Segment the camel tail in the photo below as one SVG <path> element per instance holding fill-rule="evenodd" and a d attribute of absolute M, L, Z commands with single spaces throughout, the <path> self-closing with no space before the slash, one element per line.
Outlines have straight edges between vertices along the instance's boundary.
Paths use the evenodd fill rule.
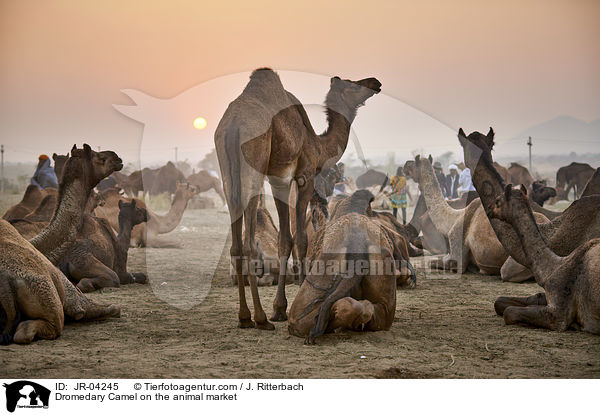
<path fill-rule="evenodd" d="M 225 139 L 226 156 L 229 160 L 228 165 L 229 169 L 228 173 L 230 177 L 231 188 L 230 201 L 231 205 L 229 209 L 242 210 L 241 201 L 241 168 L 241 158 L 239 130 L 236 123 L 232 123 L 227 129 Z"/>

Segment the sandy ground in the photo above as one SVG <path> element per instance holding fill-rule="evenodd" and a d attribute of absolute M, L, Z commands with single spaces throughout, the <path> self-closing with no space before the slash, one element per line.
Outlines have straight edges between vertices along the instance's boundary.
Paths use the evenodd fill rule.
<path fill-rule="evenodd" d="M 414 260 L 420 274 L 417 289 L 398 291 L 396 318 L 390 331 L 370 333 L 341 332 L 318 338 L 316 346 L 304 346 L 302 339 L 288 335 L 286 323 L 277 323 L 273 332 L 237 328 L 237 289 L 230 284 L 226 234 L 228 227 L 228 214 L 216 210 L 188 210 L 177 230 L 165 237 L 180 248 L 146 249 L 130 249 L 130 271 L 147 268 L 152 284 L 126 286 L 89 294 L 98 301 L 122 306 L 122 318 L 98 322 L 67 324 L 61 337 L 53 341 L 39 341 L 27 346 L 12 345 L 0 348 L 0 378 L 93 378 L 97 377 L 122 378 L 478 378 L 600 378 L 600 337 L 573 331 L 559 333 L 517 326 L 506 326 L 493 310 L 493 300 L 500 295 L 528 295 L 540 291 L 535 283 L 521 284 L 502 283 L 497 277 L 469 274 L 457 279 L 455 275 L 423 272 L 426 258 Z M 275 293 L 275 287 L 260 287 L 262 305 L 269 315 Z M 287 292 L 290 303 L 297 291 L 297 285 L 288 285 Z"/>

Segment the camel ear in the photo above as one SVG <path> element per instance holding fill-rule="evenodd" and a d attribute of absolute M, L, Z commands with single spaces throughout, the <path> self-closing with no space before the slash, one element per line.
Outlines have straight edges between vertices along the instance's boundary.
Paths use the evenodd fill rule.
<path fill-rule="evenodd" d="M 488 133 L 485 138 L 487 139 L 485 140 L 487 145 L 490 150 L 493 148 L 494 144 L 494 138 L 495 134 L 492 128 L 491 126 L 490 129 Z"/>
<path fill-rule="evenodd" d="M 525 194 L 523 195 L 527 195 L 528 191 L 526 186 L 522 184 L 521 185 L 521 191 Z"/>
<path fill-rule="evenodd" d="M 420 160 L 420 155 L 416 155 L 415 160 L 415 162 L 419 162 Z"/>
<path fill-rule="evenodd" d="M 512 186 L 511 184 L 507 184 L 505 188 L 505 192 L 504 196 L 506 201 L 509 201 L 511 196 Z"/>
<path fill-rule="evenodd" d="M 428 158 L 429 162 L 432 163 L 433 163 L 433 159 L 431 153 Z"/>
<path fill-rule="evenodd" d="M 123 204 L 123 202 L 121 199 L 118 201 L 118 205 L 119 209 L 121 209 Z"/>
<path fill-rule="evenodd" d="M 488 138 L 492 138 L 492 140 L 495 134 L 492 127 L 490 127 L 490 128 L 487 135 Z"/>
<path fill-rule="evenodd" d="M 53 160 L 56 160 L 57 154 L 55 153 L 54 152 L 52 156 Z"/>
<path fill-rule="evenodd" d="M 465 133 L 463 129 L 461 128 L 459 128 L 458 135 L 459 138 L 467 138 Z"/>
<path fill-rule="evenodd" d="M 335 76 L 331 78 L 330 82 L 330 86 L 334 86 L 334 84 L 341 80 L 340 77 L 336 76 Z"/>
<path fill-rule="evenodd" d="M 88 159 L 91 159 L 92 150 L 90 146 L 88 144 L 84 144 L 83 149 L 85 154 Z"/>
<path fill-rule="evenodd" d="M 76 151 L 77 149 L 77 147 L 75 143 L 71 150 L 71 152 L 72 154 L 70 155 L 73 155 L 73 151 Z"/>

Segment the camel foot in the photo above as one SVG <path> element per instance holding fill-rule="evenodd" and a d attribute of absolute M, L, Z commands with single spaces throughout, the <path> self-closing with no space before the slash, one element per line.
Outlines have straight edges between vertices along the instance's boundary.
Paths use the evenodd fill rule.
<path fill-rule="evenodd" d="M 148 283 L 148 279 L 145 273 L 133 273 L 132 275 L 135 283 L 143 284 L 147 284 Z"/>
<path fill-rule="evenodd" d="M 111 317 L 120 318 L 121 311 L 119 306 L 115 305 L 109 305 L 107 308 L 107 317 Z"/>
<path fill-rule="evenodd" d="M 9 334 L 0 334 L 0 345 L 8 345 L 12 343 L 13 341 L 13 335 Z"/>
<path fill-rule="evenodd" d="M 238 323 L 238 328 L 243 328 L 241 329 L 249 328 L 253 328 L 255 327 L 255 323 L 250 319 L 245 319 L 241 320 L 241 318 Z"/>
<path fill-rule="evenodd" d="M 275 326 L 271 323 L 268 321 L 264 321 L 266 322 L 256 322 L 256 328 L 260 330 L 275 330 Z"/>
<path fill-rule="evenodd" d="M 79 288 L 81 292 L 86 293 L 92 292 L 96 290 L 96 289 L 93 285 L 89 280 L 90 279 L 81 279 L 77 285 L 77 288 Z"/>
<path fill-rule="evenodd" d="M 309 335 L 305 338 L 304 345 L 315 345 L 315 338 Z"/>
<path fill-rule="evenodd" d="M 274 310 L 274 312 L 272 316 L 270 318 L 271 321 L 276 321 L 280 322 L 283 321 L 287 321 L 287 315 L 285 309 L 281 310 Z"/>

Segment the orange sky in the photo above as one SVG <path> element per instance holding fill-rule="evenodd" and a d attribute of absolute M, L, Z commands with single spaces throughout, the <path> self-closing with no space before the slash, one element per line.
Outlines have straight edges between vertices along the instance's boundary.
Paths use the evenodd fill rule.
<path fill-rule="evenodd" d="M 0 141 L 7 146 L 7 159 L 27 159 L 43 152 L 65 152 L 76 141 L 115 149 L 128 158 L 135 157 L 142 134 L 142 125 L 118 113 L 111 105 L 132 103 L 120 90 L 131 87 L 161 98 L 169 98 L 210 79 L 263 66 L 354 78 L 375 76 L 382 81 L 384 92 L 424 111 L 456 130 L 460 125 L 469 131 L 494 126 L 500 136 L 509 137 L 532 125 L 565 114 L 589 121 L 600 117 L 600 1 L 423 1 L 419 2 L 375 1 L 305 1 L 293 3 L 277 1 L 188 1 L 103 1 L 99 2 L 23 0 L 13 1 L 0 0 Z"/>

